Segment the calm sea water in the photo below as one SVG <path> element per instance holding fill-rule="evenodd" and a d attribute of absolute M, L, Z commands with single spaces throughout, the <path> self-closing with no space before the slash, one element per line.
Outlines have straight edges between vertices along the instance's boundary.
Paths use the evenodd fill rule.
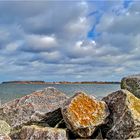
<path fill-rule="evenodd" d="M 38 84 L 40 85 L 30 84 L 0 84 L 0 97 L 1 103 L 5 103 L 6 102 L 14 99 L 17 98 L 24 96 L 33 92 L 34 91 L 42 89 L 48 87 L 54 87 L 58 89 L 63 92 L 69 96 L 71 96 L 77 91 L 83 91 L 89 94 L 93 95 L 98 98 L 101 98 L 107 95 L 112 92 L 117 90 L 120 89 L 120 85 L 118 84 L 102 84 L 104 85 L 98 84 L 57 84 L 59 85 L 53 84 L 46 85 Z"/>

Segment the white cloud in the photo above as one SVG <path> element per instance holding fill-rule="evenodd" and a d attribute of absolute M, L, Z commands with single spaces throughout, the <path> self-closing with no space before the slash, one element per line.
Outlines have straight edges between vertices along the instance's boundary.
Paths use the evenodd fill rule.
<path fill-rule="evenodd" d="M 26 38 L 26 42 L 28 46 L 26 46 L 27 51 L 28 50 L 35 51 L 48 51 L 54 49 L 57 45 L 57 38 L 56 40 L 55 36 L 51 35 L 53 36 L 38 35 L 28 35 L 24 38 Z"/>
<path fill-rule="evenodd" d="M 55 51 L 51 52 L 41 52 L 40 54 L 41 58 L 47 62 L 52 62 L 50 63 L 54 62 L 57 62 L 61 60 L 62 58 L 61 54 L 59 53 L 61 52 Z"/>
<path fill-rule="evenodd" d="M 74 3 L 72 1 L 64 2 L 51 1 L 49 2 L 43 1 L 45 2 L 34 2 L 36 3 L 29 2 L 28 6 L 25 2 L 13 2 L 15 4 L 0 2 L 0 14 L 1 18 L 0 25 L 0 38 L 1 48 L 0 55 L 1 75 L 12 75 L 10 78 L 24 79 L 26 78 L 33 79 L 37 78 L 47 80 L 78 80 L 76 79 L 85 80 L 119 80 L 123 75 L 132 73 L 138 71 L 140 65 L 139 61 L 140 45 L 140 31 L 139 26 L 140 22 L 139 15 L 140 6 L 136 4 L 124 9 L 122 1 L 109 1 L 105 3 L 88 1 L 78 1 Z M 101 33 L 92 40 L 87 37 L 89 32 L 92 28 L 96 34 Z M 91 16 L 87 16 L 92 12 L 98 13 Z M 7 79 L 7 76 L 4 77 Z"/>
<path fill-rule="evenodd" d="M 76 39 L 80 38 L 79 39 L 85 38 L 86 35 L 88 30 L 90 30 L 90 26 L 88 25 L 90 25 L 88 19 L 87 21 L 86 17 L 79 17 L 76 21 L 72 21 L 68 23 L 65 27 L 65 31 L 66 31 L 68 35 L 69 33 L 69 38 L 78 38 Z"/>
<path fill-rule="evenodd" d="M 99 58 L 98 59 L 105 63 L 106 62 L 112 66 L 113 66 L 114 71 L 116 75 L 121 76 L 129 74 L 133 74 L 137 73 L 137 69 L 140 65 L 137 60 L 139 60 L 140 44 L 139 26 L 140 22 L 138 10 L 140 10 L 140 6 L 139 6 L 135 9 L 133 4 L 131 8 L 123 11 L 119 16 L 114 13 L 110 11 L 106 12 L 101 18 L 100 22 L 99 23 L 96 27 L 96 31 L 101 33 L 101 35 L 100 36 L 96 38 L 96 43 L 100 46 L 101 50 L 102 51 L 106 52 Z M 136 4 L 139 5 L 139 2 Z"/>

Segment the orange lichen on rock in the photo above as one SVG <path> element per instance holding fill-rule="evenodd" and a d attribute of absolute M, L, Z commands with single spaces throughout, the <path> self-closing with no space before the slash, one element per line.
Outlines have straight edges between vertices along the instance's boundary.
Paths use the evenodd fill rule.
<path fill-rule="evenodd" d="M 103 115 L 105 107 L 102 103 L 98 102 L 97 101 L 90 98 L 86 95 L 85 94 L 81 94 L 73 100 L 70 105 L 68 109 L 68 111 L 71 115 L 71 119 L 80 125 L 85 126 L 86 126 L 90 125 L 94 123 L 98 123 L 99 119 L 98 118 L 99 116 L 99 118 Z M 98 114 L 98 117 L 97 116 Z"/>
<path fill-rule="evenodd" d="M 69 102 L 65 104 L 68 106 L 65 106 L 62 112 L 63 112 L 63 115 L 64 119 L 68 125 L 70 129 L 78 132 L 78 136 L 79 135 L 82 137 L 88 137 L 90 134 L 91 136 L 94 131 L 96 126 L 100 125 L 100 124 L 104 123 L 105 120 L 109 113 L 108 114 L 108 109 L 105 103 L 106 102 L 96 100 L 95 98 L 89 96 L 82 92 L 79 92 L 68 101 Z M 83 136 L 81 129 L 82 127 L 82 129 L 89 128 L 90 133 L 88 134 L 87 132 L 87 136 Z M 80 130 L 80 131 L 78 130 L 79 128 Z"/>

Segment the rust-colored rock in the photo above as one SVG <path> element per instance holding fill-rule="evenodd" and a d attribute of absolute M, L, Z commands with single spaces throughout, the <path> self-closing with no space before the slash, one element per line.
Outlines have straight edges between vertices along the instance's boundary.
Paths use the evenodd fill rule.
<path fill-rule="evenodd" d="M 104 135 L 107 139 L 122 139 L 135 138 L 139 136 L 140 136 L 140 99 L 139 99 L 133 95 L 133 94 L 126 90 L 120 90 L 111 94 L 104 98 L 103 99 L 107 104 L 110 110 L 109 120 L 107 124 L 103 127 L 102 131 Z"/>
<path fill-rule="evenodd" d="M 0 109 L 0 120 L 4 120 L 6 122 L 13 128 L 17 128 L 22 126 L 25 124 L 29 124 L 33 122 L 39 122 L 43 120 L 44 121 L 47 123 L 51 123 L 49 124 L 50 126 L 52 122 L 54 127 L 62 118 L 61 112 L 60 108 L 63 103 L 67 98 L 67 96 L 61 92 L 54 88 L 46 88 L 46 89 L 35 92 L 31 94 L 18 99 L 16 99 L 7 103 L 3 104 L 1 108 Z"/>
<path fill-rule="evenodd" d="M 104 101 L 99 101 L 92 97 L 87 95 L 86 94 L 82 92 L 78 92 L 72 97 L 66 101 L 62 109 L 62 112 L 63 118 L 68 128 L 69 129 L 74 133 L 80 136 L 81 137 L 88 137 L 92 135 L 96 128 L 100 125 L 105 123 L 106 118 L 108 115 L 109 114 L 107 106 Z"/>
<path fill-rule="evenodd" d="M 35 125 L 30 125 L 32 126 L 25 126 L 20 130 L 21 131 L 11 135 L 11 138 L 14 140 L 18 140 L 16 139 L 21 140 L 67 140 L 67 136 L 66 131 L 65 129 L 52 128 L 48 127 L 39 127 Z"/>
<path fill-rule="evenodd" d="M 11 140 L 11 139 L 8 135 L 4 134 L 0 134 L 0 140 Z"/>

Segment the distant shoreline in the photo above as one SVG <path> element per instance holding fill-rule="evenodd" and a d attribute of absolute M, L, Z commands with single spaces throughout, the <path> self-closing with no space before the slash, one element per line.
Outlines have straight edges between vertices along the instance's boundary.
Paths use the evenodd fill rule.
<path fill-rule="evenodd" d="M 43 85 L 48 84 L 120 84 L 120 82 L 116 82 L 112 81 L 114 82 L 100 81 L 88 81 L 74 82 L 62 81 L 56 82 L 52 82 L 38 81 L 7 81 L 0 83 L 3 84 L 45 84 Z"/>

